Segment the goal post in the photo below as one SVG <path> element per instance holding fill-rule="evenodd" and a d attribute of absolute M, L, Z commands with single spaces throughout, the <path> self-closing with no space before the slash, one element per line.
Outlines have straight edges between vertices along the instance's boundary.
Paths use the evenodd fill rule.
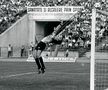
<path fill-rule="evenodd" d="M 92 10 L 92 24 L 91 37 L 91 55 L 90 68 L 90 90 L 95 90 L 95 28 L 96 24 L 95 26 L 96 22 L 96 10 L 94 7 Z"/>

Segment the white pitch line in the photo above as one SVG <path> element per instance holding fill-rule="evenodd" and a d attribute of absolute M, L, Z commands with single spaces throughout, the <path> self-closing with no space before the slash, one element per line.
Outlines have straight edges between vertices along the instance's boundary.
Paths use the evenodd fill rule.
<path fill-rule="evenodd" d="M 66 74 L 71 75 L 77 75 L 75 74 L 85 75 L 86 74 L 86 75 L 91 73 L 71 73 L 65 72 L 66 73 L 62 72 L 48 72 L 48 74 L 61 74 L 68 75 Z M 46 73 L 47 73 L 47 72 L 46 71 Z"/>
<path fill-rule="evenodd" d="M 15 74 L 12 75 L 2 76 L 0 78 L 7 78 L 19 76 L 27 75 L 37 73 L 35 72 L 29 72 L 27 73 Z"/>
<path fill-rule="evenodd" d="M 8 78 L 20 76 L 26 75 L 35 74 L 37 72 L 29 72 L 27 73 L 15 74 L 12 75 L 2 76 L 0 78 Z M 59 74 L 70 75 L 74 75 L 78 74 L 83 75 L 87 75 L 91 73 L 69 73 L 65 72 L 67 73 L 59 72 L 46 72 L 46 74 Z"/>

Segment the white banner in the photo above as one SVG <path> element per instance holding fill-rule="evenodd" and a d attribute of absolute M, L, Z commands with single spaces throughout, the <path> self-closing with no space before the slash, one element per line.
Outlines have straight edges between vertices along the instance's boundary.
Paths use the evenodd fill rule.
<path fill-rule="evenodd" d="M 45 63 L 46 62 L 76 62 L 77 57 L 72 58 L 74 57 L 42 57 Z M 35 58 L 34 60 L 33 56 L 29 56 L 27 60 L 27 62 L 35 62 Z"/>
<path fill-rule="evenodd" d="M 58 6 L 54 7 L 55 6 L 51 7 L 27 7 L 27 12 L 30 13 L 75 13 L 84 7 L 82 6 Z"/>
<path fill-rule="evenodd" d="M 78 11 L 84 7 L 82 6 L 59 6 L 55 7 L 27 7 L 28 16 L 30 20 L 45 21 L 56 21 L 63 20 L 67 20 L 73 16 L 71 15 L 73 15 Z"/>

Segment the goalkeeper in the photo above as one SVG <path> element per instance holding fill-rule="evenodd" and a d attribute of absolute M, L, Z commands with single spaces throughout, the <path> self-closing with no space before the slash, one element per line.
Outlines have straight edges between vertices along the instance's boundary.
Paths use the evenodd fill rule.
<path fill-rule="evenodd" d="M 48 45 L 49 43 L 56 44 L 61 44 L 63 39 L 63 37 L 59 38 L 61 37 L 57 37 L 60 32 L 65 29 L 65 27 L 71 23 L 72 23 L 72 20 L 70 20 L 63 22 L 62 20 L 61 23 L 57 26 L 52 34 L 45 37 L 39 42 L 35 48 L 34 58 L 35 58 L 36 63 L 38 67 L 38 71 L 39 75 L 42 71 L 43 74 L 45 71 L 45 66 L 43 60 L 41 56 L 42 51 L 45 49 L 47 43 Z"/>

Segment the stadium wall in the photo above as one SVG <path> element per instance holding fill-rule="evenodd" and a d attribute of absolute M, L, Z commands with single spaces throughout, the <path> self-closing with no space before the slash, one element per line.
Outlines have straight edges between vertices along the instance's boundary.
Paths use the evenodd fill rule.
<path fill-rule="evenodd" d="M 28 19 L 28 15 L 23 16 L 21 19 L 20 19 L 14 24 L 3 33 L 0 35 L 0 47 L 7 47 L 9 43 L 10 44 L 13 46 L 17 46 L 18 47 L 22 45 L 28 45 L 29 36 L 29 32 Z"/>

